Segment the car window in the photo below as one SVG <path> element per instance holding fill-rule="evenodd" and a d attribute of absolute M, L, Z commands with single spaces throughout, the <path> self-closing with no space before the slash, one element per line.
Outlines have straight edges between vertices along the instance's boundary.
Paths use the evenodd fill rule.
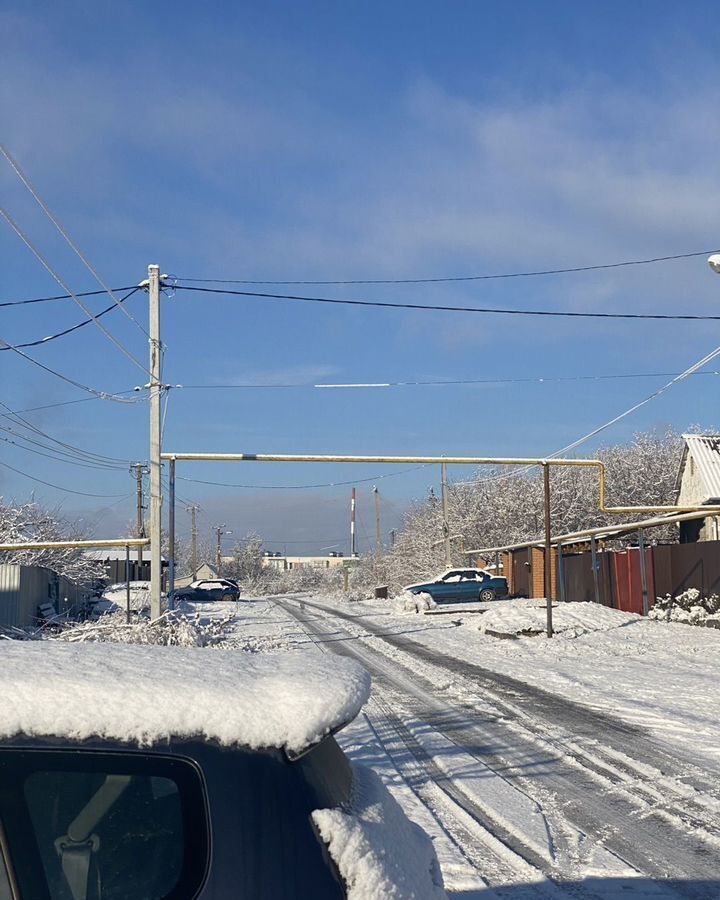
<path fill-rule="evenodd" d="M 451 571 L 441 578 L 441 581 L 446 582 L 458 582 L 461 578 L 461 573 L 458 571 Z"/>
<path fill-rule="evenodd" d="M 191 900 L 202 882 L 208 863 L 208 834 L 203 787 L 198 773 L 190 762 L 168 757 L 113 753 L 0 750 L 0 817 L 5 833 L 10 865 L 23 896 L 47 900 L 124 900 L 132 896 L 148 900 Z"/>

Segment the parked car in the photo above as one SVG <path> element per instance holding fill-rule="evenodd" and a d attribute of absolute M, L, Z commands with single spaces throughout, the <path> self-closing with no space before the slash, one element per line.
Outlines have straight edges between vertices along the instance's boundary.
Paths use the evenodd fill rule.
<path fill-rule="evenodd" d="M 470 568 L 447 570 L 432 581 L 407 586 L 404 590 L 414 593 L 428 593 L 437 603 L 459 601 L 477 601 L 488 602 L 508 596 L 508 586 L 506 578 L 494 575 L 484 569 Z"/>
<path fill-rule="evenodd" d="M 188 587 L 180 589 L 174 592 L 175 600 L 183 600 L 197 602 L 220 601 L 238 601 L 240 593 L 238 585 L 234 580 L 217 578 L 194 581 Z"/>
<path fill-rule="evenodd" d="M 111 644 L 3 641 L 0 645 L 0 663 L 6 688 L 0 706 L 0 897 L 21 900 L 229 900 L 241 897 L 274 900 L 343 900 L 349 886 L 369 877 L 379 887 L 376 896 L 446 898 L 432 841 L 408 819 L 374 773 L 349 761 L 332 735 L 358 713 L 369 692 L 369 676 L 357 663 L 328 654 L 294 653 L 261 655 L 183 648 Z"/>

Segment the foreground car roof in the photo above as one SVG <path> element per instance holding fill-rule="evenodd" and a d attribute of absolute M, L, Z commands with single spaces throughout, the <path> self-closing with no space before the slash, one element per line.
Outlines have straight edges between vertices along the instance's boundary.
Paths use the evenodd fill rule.
<path fill-rule="evenodd" d="M 296 755 L 354 718 L 370 694 L 369 673 L 352 660 L 300 651 L 266 654 L 190 648 L 92 643 L 73 644 L 51 641 L 0 641 L 0 665 L 4 686 L 0 699 L 0 739 L 19 735 L 64 737 L 72 740 L 111 739 L 148 746 L 172 738 L 199 738 L 252 749 L 276 746 Z"/>

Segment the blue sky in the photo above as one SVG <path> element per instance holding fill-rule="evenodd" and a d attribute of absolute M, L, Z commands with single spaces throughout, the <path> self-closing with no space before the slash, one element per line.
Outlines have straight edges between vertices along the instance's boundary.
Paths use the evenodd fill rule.
<path fill-rule="evenodd" d="M 5 3 L 0 10 L 3 140 L 104 278 L 116 287 L 138 283 L 151 261 L 172 275 L 269 280 L 428 277 L 564 267 L 711 249 L 719 243 L 718 19 L 710 3 L 334 3 Z M 168 382 L 203 385 L 523 378 L 678 371 L 720 343 L 713 324 L 597 322 L 360 309 L 179 292 L 162 304 Z M 256 452 L 536 455 L 551 453 L 651 392 L 663 379 L 333 391 L 308 388 L 177 389 L 170 394 L 165 449 Z M 447 304 L 614 311 L 718 312 L 720 285 L 701 258 L 642 267 L 554 277 L 447 285 L 298 288 L 326 296 Z M 348 487 L 300 491 L 240 490 L 183 482 L 179 493 L 204 509 L 203 528 L 221 521 L 238 534 L 258 529 L 273 549 L 313 550 L 347 540 Z M 104 499 L 63 493 L 0 467 L 0 492 L 6 498 L 34 496 L 88 520 L 98 535 L 121 533 L 132 514 L 132 483 L 126 471 L 90 470 L 33 455 L 2 441 L 0 461 L 64 488 L 111 496 Z M 54 438 L 123 460 L 147 457 L 147 405 L 90 401 L 26 414 L 29 420 Z M 143 382 L 143 375 L 93 326 L 31 352 L 36 359 L 96 389 L 125 390 Z M 604 436 L 612 442 L 651 426 L 717 426 L 717 378 L 692 378 Z M 75 290 L 94 289 L 94 280 L 59 238 L 7 165 L 0 173 L 3 204 Z M 187 477 L 252 485 L 293 485 L 370 478 L 390 468 L 197 466 L 181 471 Z M 79 392 L 5 351 L 0 354 L 0 400 L 15 410 L 83 397 Z M 3 301 L 62 292 L 7 226 L 0 229 Z M 83 319 L 72 301 L 0 310 L 0 337 L 11 342 L 33 340 Z M 422 470 L 382 479 L 383 531 L 397 525 L 403 506 L 438 483 L 439 473 Z M 144 361 L 147 339 L 134 323 L 114 312 L 102 321 Z M 358 485 L 361 549 L 375 530 L 370 483 Z M 136 294 L 128 308 L 145 325 L 146 298 Z"/>

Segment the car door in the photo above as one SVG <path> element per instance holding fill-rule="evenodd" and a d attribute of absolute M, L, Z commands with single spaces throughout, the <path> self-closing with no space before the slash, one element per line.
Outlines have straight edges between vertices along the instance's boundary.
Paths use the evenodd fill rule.
<path fill-rule="evenodd" d="M 447 573 L 433 585 L 432 597 L 437 601 L 453 601 L 457 600 L 460 594 L 460 589 L 461 571 L 454 570 Z"/>
<path fill-rule="evenodd" d="M 461 578 L 457 585 L 458 593 L 458 599 L 463 601 L 472 602 L 478 600 L 478 596 L 481 588 L 481 583 L 478 579 L 477 573 L 473 571 L 466 571 L 461 573 Z"/>

